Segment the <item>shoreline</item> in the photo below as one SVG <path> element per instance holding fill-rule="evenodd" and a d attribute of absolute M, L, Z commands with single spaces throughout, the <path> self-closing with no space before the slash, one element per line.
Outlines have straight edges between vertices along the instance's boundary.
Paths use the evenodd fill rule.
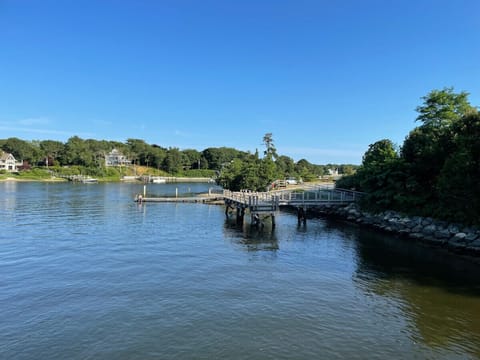
<path fill-rule="evenodd" d="M 480 264 L 480 230 L 478 227 L 446 222 L 430 218 L 415 216 L 407 216 L 394 211 L 385 211 L 378 214 L 374 214 L 360 210 L 356 204 L 352 204 L 345 207 L 338 207 L 328 206 L 311 209 L 313 216 L 321 215 L 338 219 L 346 222 L 375 230 L 397 236 L 401 238 L 427 245 L 432 248 L 440 249 L 461 257 L 472 260 Z"/>
<path fill-rule="evenodd" d="M 40 179 L 26 178 L 10 177 L 5 178 L 0 178 L 0 182 L 39 182 L 70 182 L 67 179 L 59 177 L 48 178 Z M 186 177 L 169 177 L 167 183 L 186 183 L 190 182 L 207 183 L 211 183 L 212 178 L 204 178 L 194 177 L 190 178 Z M 140 180 L 125 180 L 121 179 L 115 180 L 110 180 L 112 179 L 105 180 L 101 178 L 97 178 L 99 183 L 119 183 L 124 182 L 129 183 L 127 182 L 138 183 L 145 183 Z"/>
<path fill-rule="evenodd" d="M 66 182 L 68 181 L 62 178 L 38 179 L 18 178 L 16 178 L 8 177 L 6 178 L 0 178 L 0 182 Z"/>

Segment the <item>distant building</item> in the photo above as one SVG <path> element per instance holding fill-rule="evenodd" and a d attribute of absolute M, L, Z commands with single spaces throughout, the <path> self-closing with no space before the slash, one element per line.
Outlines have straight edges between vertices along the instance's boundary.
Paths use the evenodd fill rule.
<path fill-rule="evenodd" d="M 22 162 L 17 162 L 15 158 L 11 153 L 7 153 L 2 151 L 0 154 L 0 170 L 4 170 L 8 172 L 14 172 L 18 171 L 18 166 L 22 166 Z"/>
<path fill-rule="evenodd" d="M 330 176 L 337 176 L 339 175 L 338 168 L 333 169 L 331 168 L 330 168 L 327 170 Z"/>
<path fill-rule="evenodd" d="M 112 151 L 105 156 L 105 166 L 122 166 L 129 165 L 131 164 L 131 160 L 130 160 L 119 151 L 117 149 L 113 149 Z"/>

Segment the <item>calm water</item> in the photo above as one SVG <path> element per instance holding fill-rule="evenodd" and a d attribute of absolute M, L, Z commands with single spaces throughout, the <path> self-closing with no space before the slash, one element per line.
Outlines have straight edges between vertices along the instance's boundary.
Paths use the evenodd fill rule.
<path fill-rule="evenodd" d="M 29 183 L 0 183 L 0 359 L 366 359 L 480 359 L 480 266 L 407 242 L 321 219 L 309 220 L 306 227 L 298 228 L 294 214 L 280 213 L 274 233 L 267 228 L 262 232 L 238 227 L 225 220 L 223 207 L 198 204 L 134 204 L 133 195 L 142 191 L 143 185 L 115 184 L 84 185 Z M 159 194 L 174 193 L 175 185 L 148 185 L 148 192 Z M 205 191 L 207 184 L 179 185 L 179 192 Z"/>

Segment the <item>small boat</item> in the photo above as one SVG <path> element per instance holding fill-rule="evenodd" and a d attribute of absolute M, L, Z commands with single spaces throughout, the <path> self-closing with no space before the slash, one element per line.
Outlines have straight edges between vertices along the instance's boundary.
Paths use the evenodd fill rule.
<path fill-rule="evenodd" d="M 155 178 L 150 182 L 158 184 L 162 184 L 166 183 L 166 179 L 160 178 Z"/>
<path fill-rule="evenodd" d="M 80 181 L 83 183 L 89 184 L 94 183 L 98 183 L 98 179 L 93 178 L 89 177 L 85 178 Z"/>

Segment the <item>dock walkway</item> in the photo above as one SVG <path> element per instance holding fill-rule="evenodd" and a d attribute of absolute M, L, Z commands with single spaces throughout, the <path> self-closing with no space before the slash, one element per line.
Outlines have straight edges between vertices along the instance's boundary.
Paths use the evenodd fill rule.
<path fill-rule="evenodd" d="M 301 222 L 305 223 L 307 209 L 312 207 L 336 205 L 347 205 L 357 201 L 362 195 L 362 193 L 344 189 L 336 189 L 331 186 L 307 186 L 299 188 L 271 191 L 267 192 L 237 191 L 223 190 L 222 193 L 211 193 L 187 197 L 149 197 L 137 195 L 135 201 L 140 203 L 144 202 L 167 203 L 195 203 L 218 204 L 225 204 L 226 207 L 225 212 L 227 216 L 232 211 L 236 211 L 237 223 L 242 223 L 245 214 L 247 210 L 252 218 L 252 223 L 257 223 L 262 221 L 259 217 L 270 217 L 272 222 L 272 226 L 275 226 L 275 214 L 279 211 L 281 206 L 290 206 L 297 209 L 299 223 Z"/>
<path fill-rule="evenodd" d="M 274 212 L 279 210 L 280 206 L 292 206 L 305 208 L 323 205 L 346 205 L 350 203 L 355 202 L 359 199 L 362 193 L 344 189 L 335 189 L 331 187 L 320 186 L 293 190 L 284 190 L 265 192 L 257 192 L 245 191 L 233 192 L 228 190 L 224 190 L 223 195 L 226 204 L 237 207 L 246 208 L 254 212 Z"/>

